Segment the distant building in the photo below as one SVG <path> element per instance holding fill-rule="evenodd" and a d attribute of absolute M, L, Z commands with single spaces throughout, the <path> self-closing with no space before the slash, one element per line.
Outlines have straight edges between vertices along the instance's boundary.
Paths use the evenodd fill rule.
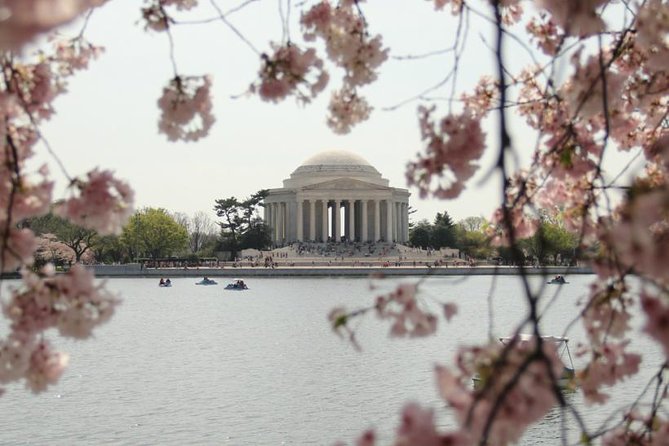
<path fill-rule="evenodd" d="M 337 150 L 322 152 L 308 159 L 283 181 L 283 188 L 270 189 L 265 201 L 264 221 L 272 228 L 272 241 L 277 244 L 299 241 L 395 241 L 401 243 L 408 242 L 408 210 L 410 193 L 405 189 L 389 187 L 389 180 L 383 178 L 379 172 L 363 158 L 351 152 Z"/>

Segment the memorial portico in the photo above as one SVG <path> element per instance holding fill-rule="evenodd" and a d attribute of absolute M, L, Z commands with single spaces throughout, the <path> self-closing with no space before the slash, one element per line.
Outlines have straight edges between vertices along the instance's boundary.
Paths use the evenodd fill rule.
<path fill-rule="evenodd" d="M 298 241 L 328 242 L 355 241 L 393 241 L 401 243 L 408 241 L 408 190 L 390 187 L 388 180 L 383 178 L 379 172 L 360 156 L 347 151 L 326 151 L 309 158 L 284 181 L 282 188 L 270 189 L 265 201 L 265 221 L 272 230 L 272 240 L 277 245 Z"/>

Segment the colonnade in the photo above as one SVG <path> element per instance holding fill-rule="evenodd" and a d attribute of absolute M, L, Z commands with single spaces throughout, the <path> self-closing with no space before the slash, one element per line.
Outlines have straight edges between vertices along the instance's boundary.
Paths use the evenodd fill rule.
<path fill-rule="evenodd" d="M 402 243 L 408 241 L 408 202 L 390 199 L 319 198 L 303 198 L 305 199 L 265 202 L 264 220 L 272 230 L 272 241 L 277 244 L 298 241 L 357 241 L 361 242 L 374 241 L 394 241 Z M 340 208 L 344 209 L 343 216 Z"/>

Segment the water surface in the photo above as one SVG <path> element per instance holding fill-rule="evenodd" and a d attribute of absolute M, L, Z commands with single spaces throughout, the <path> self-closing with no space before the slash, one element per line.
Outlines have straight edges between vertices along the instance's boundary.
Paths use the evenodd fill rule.
<path fill-rule="evenodd" d="M 0 445 L 80 445 L 103 444 L 126 445 L 329 445 L 340 439 L 350 443 L 363 430 L 375 426 L 385 445 L 391 440 L 401 406 L 411 400 L 434 408 L 442 429 L 455 425 L 434 387 L 433 368 L 435 363 L 449 364 L 459 344 L 484 341 L 489 334 L 506 336 L 526 314 L 519 277 L 469 277 L 424 278 L 420 293 L 426 306 L 451 300 L 459 305 L 459 313 L 451 323 L 441 323 L 438 335 L 423 339 L 388 339 L 389 325 L 370 314 L 353 325 L 364 351 L 357 352 L 331 332 L 325 316 L 333 306 L 344 305 L 350 309 L 371 305 L 374 296 L 402 279 L 374 282 L 383 289 L 370 290 L 369 279 L 325 278 L 260 278 L 247 280 L 250 291 L 225 291 L 222 286 L 195 286 L 196 278 L 176 278 L 171 288 L 159 288 L 155 279 L 109 279 L 107 287 L 121 294 L 124 302 L 113 319 L 96 331 L 95 339 L 77 342 L 51 336 L 56 347 L 71 354 L 70 365 L 60 382 L 45 393 L 36 396 L 24 390 L 21 384 L 10 385 L 0 401 Z M 559 335 L 574 315 L 578 299 L 584 296 L 592 276 L 571 276 L 569 285 L 547 287 L 548 294 L 557 296 L 543 319 L 544 330 Z M 643 372 L 614 394 L 615 405 L 636 394 L 660 360 L 660 353 L 642 336 L 632 344 L 646 353 Z M 522 445 L 559 444 L 563 422 L 557 409 L 525 435 Z M 605 410 L 586 410 L 586 419 L 594 425 L 604 420 Z M 579 324 L 570 333 L 573 354 L 576 342 L 585 340 Z M 572 420 L 566 419 L 566 434 L 576 441 L 579 432 Z M 568 396 L 578 407 L 584 407 L 579 395 Z M 543 278 L 532 278 L 535 287 L 543 283 Z"/>

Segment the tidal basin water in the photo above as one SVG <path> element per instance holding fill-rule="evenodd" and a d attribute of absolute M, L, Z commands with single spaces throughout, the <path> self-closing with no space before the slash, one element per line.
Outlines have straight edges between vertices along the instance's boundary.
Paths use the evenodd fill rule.
<path fill-rule="evenodd" d="M 426 278 L 421 282 L 420 295 L 425 306 L 447 301 L 457 302 L 460 311 L 450 323 L 440 322 L 438 335 L 419 339 L 389 339 L 389 324 L 379 320 L 371 313 L 353 324 L 363 351 L 357 352 L 332 332 L 325 318 L 330 309 L 341 304 L 350 309 L 371 305 L 376 294 L 392 288 L 398 281 L 419 281 L 415 278 L 378 280 L 337 278 L 307 279 L 260 278 L 247 280 L 248 292 L 225 291 L 222 277 L 218 286 L 195 286 L 196 279 L 174 278 L 172 288 L 159 288 L 155 279 L 108 279 L 108 288 L 122 295 L 123 303 L 111 321 L 97 330 L 94 339 L 77 343 L 48 334 L 57 349 L 70 353 L 70 365 L 58 384 L 36 396 L 23 389 L 22 383 L 9 385 L 0 400 L 0 445 L 330 445 L 339 439 L 351 444 L 361 431 L 374 426 L 383 444 L 389 444 L 403 404 L 412 400 L 434 409 L 442 430 L 455 425 L 448 409 L 439 398 L 433 380 L 434 363 L 450 364 L 459 344 L 486 341 L 488 334 L 506 336 L 526 314 L 518 276 Z M 592 276 L 568 276 L 569 285 L 546 287 L 546 297 L 554 297 L 541 322 L 546 333 L 559 335 L 575 315 L 577 301 L 585 296 Z M 563 420 L 557 408 L 524 435 L 521 445 L 559 445 L 563 431 L 573 445 L 581 434 L 572 418 Z M 614 394 L 611 408 L 633 399 L 662 360 L 659 351 L 643 334 L 633 338 L 631 348 L 645 353 L 641 373 Z M 585 408 L 579 393 L 566 396 L 580 409 L 593 429 L 602 422 L 611 410 Z M 579 323 L 569 333 L 573 356 L 578 342 L 586 341 Z M 8 287 L 18 282 L 4 281 L 2 297 L 6 300 Z M 531 282 L 538 287 L 546 280 L 535 276 Z"/>

